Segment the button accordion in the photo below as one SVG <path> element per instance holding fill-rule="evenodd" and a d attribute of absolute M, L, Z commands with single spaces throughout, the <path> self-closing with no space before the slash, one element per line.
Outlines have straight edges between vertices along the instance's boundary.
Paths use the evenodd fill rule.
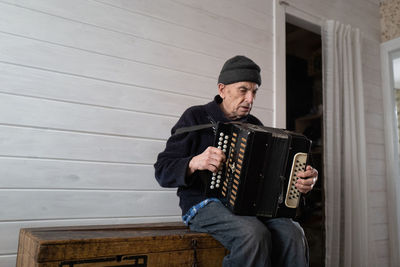
<path fill-rule="evenodd" d="M 234 122 L 230 123 L 217 123 L 214 146 L 220 148 L 226 154 L 226 161 L 221 170 L 216 173 L 212 173 L 207 179 L 206 196 L 219 198 L 225 206 L 229 208 L 233 213 L 241 215 L 250 215 L 264 217 L 295 217 L 301 194 L 294 185 L 298 179 L 297 172 L 305 170 L 312 142 L 303 135 L 286 130 L 242 123 Z"/>

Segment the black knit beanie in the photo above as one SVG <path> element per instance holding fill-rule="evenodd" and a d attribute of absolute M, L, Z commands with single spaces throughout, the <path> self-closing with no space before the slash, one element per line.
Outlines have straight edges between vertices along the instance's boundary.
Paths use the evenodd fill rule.
<path fill-rule="evenodd" d="M 228 59 L 223 66 L 218 79 L 218 83 L 226 84 L 230 84 L 243 81 L 254 82 L 260 86 L 261 84 L 260 67 L 254 62 L 250 59 L 244 56 L 235 56 L 235 57 Z"/>

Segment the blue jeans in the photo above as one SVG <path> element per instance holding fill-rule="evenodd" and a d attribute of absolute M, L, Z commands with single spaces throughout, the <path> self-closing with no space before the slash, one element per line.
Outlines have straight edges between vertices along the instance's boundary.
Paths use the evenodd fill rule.
<path fill-rule="evenodd" d="M 231 252 L 223 259 L 223 266 L 234 266 L 243 267 L 247 266 L 260 267 L 264 266 L 268 267 L 272 266 L 281 267 L 304 267 L 308 266 L 308 245 L 303 230 L 299 224 L 291 219 L 285 218 L 257 219 L 257 217 L 249 216 L 239 216 L 234 214 L 219 202 L 212 202 L 200 209 L 196 215 L 189 223 L 191 231 L 209 233 L 225 247 Z"/>

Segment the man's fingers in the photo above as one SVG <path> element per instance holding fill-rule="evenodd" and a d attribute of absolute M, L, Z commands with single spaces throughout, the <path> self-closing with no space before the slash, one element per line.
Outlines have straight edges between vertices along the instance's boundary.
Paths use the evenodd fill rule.
<path fill-rule="evenodd" d="M 203 153 L 199 155 L 198 156 L 196 160 L 199 162 L 198 167 L 199 165 L 198 169 L 203 170 L 208 170 L 212 172 L 215 172 L 219 170 L 222 166 L 222 165 L 226 158 L 224 153 L 220 149 L 213 147 L 209 146 Z"/>
<path fill-rule="evenodd" d="M 216 159 L 209 159 L 206 164 L 207 165 L 207 169 L 208 169 L 213 172 L 217 171 L 218 170 L 222 167 L 223 161 Z"/>
<path fill-rule="evenodd" d="M 217 159 L 225 160 L 226 156 L 225 158 L 225 153 L 221 150 L 217 148 L 213 147 L 209 147 L 208 150 L 210 157 Z"/>
<path fill-rule="evenodd" d="M 297 189 L 302 193 L 306 193 L 310 191 L 314 186 L 316 182 L 317 178 L 315 177 L 310 177 L 312 178 L 304 179 L 298 179 L 296 185 Z"/>
<path fill-rule="evenodd" d="M 318 171 L 310 166 L 309 164 L 306 168 L 307 169 L 303 172 L 299 172 L 298 171 L 297 176 L 302 178 L 313 177 L 317 177 L 318 175 Z"/>

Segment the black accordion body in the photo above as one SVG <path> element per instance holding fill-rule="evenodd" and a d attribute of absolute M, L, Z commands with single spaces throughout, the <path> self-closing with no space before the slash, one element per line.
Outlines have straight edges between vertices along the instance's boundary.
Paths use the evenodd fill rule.
<path fill-rule="evenodd" d="M 303 135 L 285 130 L 249 124 L 232 122 L 233 123 L 218 123 L 217 125 L 214 145 L 224 151 L 226 157 L 226 161 L 223 167 L 219 172 L 210 174 L 208 178 L 206 192 L 206 196 L 219 198 L 225 206 L 229 208 L 233 213 L 241 215 L 250 215 L 264 217 L 295 217 L 300 198 L 300 193 L 295 186 L 297 179 L 296 172 L 305 170 L 312 142 Z"/>

